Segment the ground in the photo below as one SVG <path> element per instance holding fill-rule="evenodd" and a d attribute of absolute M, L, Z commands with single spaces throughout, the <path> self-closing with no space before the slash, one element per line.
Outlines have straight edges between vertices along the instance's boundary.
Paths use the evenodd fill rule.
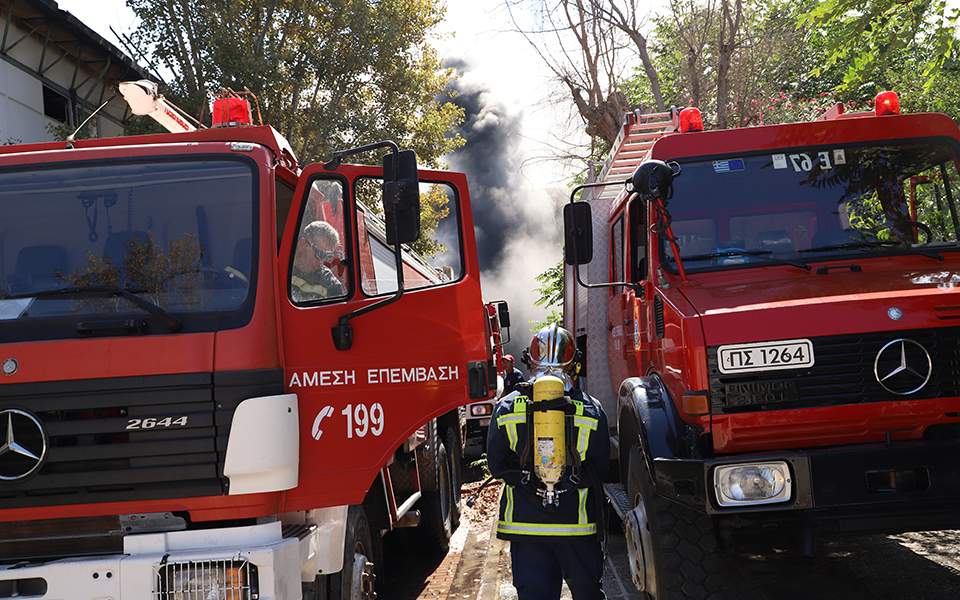
<path fill-rule="evenodd" d="M 956 600 L 960 595 L 960 531 L 938 531 L 890 536 L 871 536 L 826 542 L 820 555 L 813 560 L 796 556 L 744 557 L 742 564 L 746 576 L 759 583 L 764 600 L 801 600 L 841 598 L 845 600 Z M 388 600 L 511 600 L 517 596 L 510 582 L 509 544 L 496 539 L 493 534 L 499 486 L 489 486 L 472 509 L 466 508 L 463 520 L 452 541 L 450 552 L 445 554 L 411 553 L 415 540 L 409 531 L 396 532 L 388 537 L 386 548 L 387 561 L 390 565 L 381 599 Z M 608 600 L 637 600 L 641 597 L 633 590 L 626 564 L 623 535 L 614 534 L 609 537 L 604 585 Z M 464 487 L 464 498 L 477 488 L 474 482 Z M 565 589 L 563 600 L 571 599 Z"/>

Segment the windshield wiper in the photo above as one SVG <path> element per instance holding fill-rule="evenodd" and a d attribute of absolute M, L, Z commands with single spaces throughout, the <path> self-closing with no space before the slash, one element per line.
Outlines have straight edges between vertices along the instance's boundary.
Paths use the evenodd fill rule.
<path fill-rule="evenodd" d="M 943 261 L 944 257 L 940 254 L 932 251 L 907 245 L 891 240 L 877 240 L 875 241 L 863 241 L 821 246 L 799 250 L 798 253 L 812 253 L 851 249 L 864 249 L 886 247 L 901 246 L 904 251 L 928 257 L 938 261 Z"/>
<path fill-rule="evenodd" d="M 183 326 L 182 321 L 162 308 L 138 295 L 143 291 L 111 286 L 97 286 L 81 287 L 71 286 L 57 289 L 9 295 L 3 296 L 2 299 L 18 299 L 31 298 L 44 299 L 67 298 L 100 297 L 120 297 L 148 313 L 160 319 L 170 332 L 179 332 Z"/>
<path fill-rule="evenodd" d="M 897 246 L 901 243 L 890 240 L 878 240 L 876 241 L 863 241 L 849 242 L 838 244 L 819 246 L 798 250 L 798 253 L 811 253 L 850 249 L 858 249 L 875 248 L 887 246 Z"/>
<path fill-rule="evenodd" d="M 761 264 L 788 265 L 808 271 L 812 268 L 805 263 L 798 261 L 769 257 L 774 252 L 770 250 L 729 250 L 717 252 L 686 256 L 681 256 L 681 260 L 688 261 L 705 260 L 715 258 L 719 258 L 743 256 L 752 256 L 763 257 L 765 262 Z"/>

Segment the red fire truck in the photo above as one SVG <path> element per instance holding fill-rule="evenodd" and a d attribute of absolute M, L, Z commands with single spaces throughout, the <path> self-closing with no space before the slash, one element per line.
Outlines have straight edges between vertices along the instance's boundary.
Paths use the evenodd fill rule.
<path fill-rule="evenodd" d="M 413 153 L 384 142 L 337 154 L 329 163 L 299 166 L 287 141 L 269 126 L 255 125 L 245 99 L 228 92 L 214 104 L 212 128 L 191 124 L 145 84 L 129 99 L 135 113 L 152 115 L 178 133 L 0 147 L 0 562 L 0 596 L 57 599 L 372 599 L 382 562 L 380 536 L 395 528 L 419 526 L 427 543 L 444 546 L 458 519 L 462 405 L 492 394 L 494 356 L 487 335 L 466 177 L 461 174 L 417 169 Z M 447 198 L 448 211 L 434 231 L 419 230 L 419 198 L 428 193 Z M 355 151 L 386 151 L 385 168 L 340 163 Z"/>
<path fill-rule="evenodd" d="M 490 336 L 490 344 L 494 351 L 497 379 L 495 393 L 491 398 L 473 402 L 466 407 L 466 417 L 464 443 L 464 455 L 469 458 L 478 458 L 486 452 L 486 442 L 487 430 L 495 404 L 504 393 L 504 378 L 503 351 L 504 347 L 510 340 L 510 323 L 508 305 L 504 300 L 487 303 L 488 332 Z"/>
<path fill-rule="evenodd" d="M 812 122 L 705 132 L 696 108 L 653 115 L 630 114 L 606 164 L 592 183 L 577 188 L 587 201 L 566 206 L 566 321 L 586 354 L 585 388 L 602 401 L 610 418 L 620 481 L 606 489 L 624 520 L 635 584 L 653 598 L 741 597 L 724 551 L 758 543 L 764 548 L 794 545 L 810 554 L 820 534 L 911 531 L 960 528 L 960 327 L 960 171 L 960 129 L 942 114 L 901 114 L 896 94 L 879 94 L 873 112 L 845 113 L 841 105 Z"/>

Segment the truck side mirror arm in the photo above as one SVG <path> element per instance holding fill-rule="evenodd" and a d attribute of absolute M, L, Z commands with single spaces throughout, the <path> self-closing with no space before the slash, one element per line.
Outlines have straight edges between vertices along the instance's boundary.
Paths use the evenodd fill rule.
<path fill-rule="evenodd" d="M 621 181 L 589 183 L 578 185 L 571 191 L 570 200 L 564 209 L 564 218 L 565 240 L 568 247 L 565 250 L 565 263 L 573 266 L 577 284 L 588 289 L 594 288 L 623 287 L 639 292 L 642 288 L 638 283 L 625 281 L 593 284 L 584 282 L 581 277 L 579 270 L 579 265 L 589 263 L 592 259 L 592 223 L 584 223 L 590 216 L 591 212 L 589 203 L 576 201 L 577 194 L 586 189 L 598 188 L 617 184 L 624 185 L 631 180 Z M 590 245 L 585 249 L 577 247 L 582 241 Z"/>
<path fill-rule="evenodd" d="M 350 320 L 393 303 L 400 299 L 404 292 L 403 270 L 400 219 L 395 216 L 392 221 L 397 285 L 397 290 L 392 296 L 350 312 L 339 317 L 338 322 L 331 330 L 334 344 L 337 350 L 346 351 L 352 349 L 353 329 Z M 382 148 L 388 148 L 391 153 L 393 167 L 391 185 L 384 181 L 384 191 L 396 195 L 392 198 L 384 198 L 385 210 L 398 210 L 401 180 L 400 153 L 399 147 L 395 142 L 387 140 L 336 152 L 331 160 L 323 164 L 327 170 L 334 170 L 339 167 L 344 158 Z"/>

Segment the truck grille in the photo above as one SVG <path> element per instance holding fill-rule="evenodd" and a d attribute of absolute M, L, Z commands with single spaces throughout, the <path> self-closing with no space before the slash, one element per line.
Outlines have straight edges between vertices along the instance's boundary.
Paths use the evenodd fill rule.
<path fill-rule="evenodd" d="M 221 474 L 232 415 L 239 402 L 248 397 L 280 393 L 282 378 L 280 371 L 253 371 L 237 373 L 202 373 L 5 385 L 0 387 L 0 411 L 12 408 L 34 414 L 47 436 L 46 453 L 38 470 L 25 477 L 0 482 L 0 508 L 215 495 L 225 493 L 227 482 Z"/>
<path fill-rule="evenodd" d="M 815 364 L 812 368 L 732 375 L 721 374 L 718 368 L 717 346 L 708 348 L 711 405 L 714 414 L 728 414 L 741 412 L 827 406 L 870 402 L 921 399 L 960 396 L 960 327 L 880 332 L 810 338 L 814 348 Z M 932 366 L 930 379 L 920 391 L 906 395 L 893 394 L 878 383 L 874 370 L 877 354 L 887 343 L 902 338 L 920 343 L 929 353 Z"/>

